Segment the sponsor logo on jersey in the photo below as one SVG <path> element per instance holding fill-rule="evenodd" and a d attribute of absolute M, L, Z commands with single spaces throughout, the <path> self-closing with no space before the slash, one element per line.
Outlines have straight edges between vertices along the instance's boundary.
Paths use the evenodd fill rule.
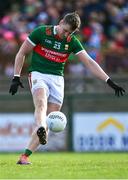
<path fill-rule="evenodd" d="M 52 44 L 52 41 L 48 39 L 45 39 L 45 42 L 49 44 Z"/>
<path fill-rule="evenodd" d="M 35 52 L 39 54 L 43 57 L 49 60 L 56 62 L 61 63 L 66 61 L 69 55 L 70 54 L 57 52 L 41 46 L 42 45 L 37 45 L 34 49 Z"/>

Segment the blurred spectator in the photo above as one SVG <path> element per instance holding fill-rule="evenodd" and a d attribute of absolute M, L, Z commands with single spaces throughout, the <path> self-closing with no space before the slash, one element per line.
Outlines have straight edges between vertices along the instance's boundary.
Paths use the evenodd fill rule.
<path fill-rule="evenodd" d="M 21 43 L 25 40 L 27 36 L 33 29 L 39 25 L 44 24 L 51 24 L 55 25 L 60 19 L 63 15 L 69 12 L 76 10 L 79 14 L 81 18 L 82 22 L 81 28 L 78 34 L 85 47 L 87 51 L 101 66 L 103 65 L 106 70 L 111 73 L 116 73 L 119 71 L 123 73 L 128 71 L 127 55 L 128 41 L 128 0 L 78 0 L 80 1 L 74 0 L 27 0 L 19 1 L 13 0 L 11 1 L 7 0 L 5 1 L 0 1 L 0 51 L 1 63 L 0 67 L 2 72 L 9 76 L 12 72 L 11 65 L 14 61 L 15 55 Z M 68 71 L 65 73 L 73 73 L 77 70 L 81 74 L 85 73 L 88 74 L 79 62 L 74 62 L 73 64 L 69 63 Z"/>
<path fill-rule="evenodd" d="M 4 72 L 7 77 L 13 77 L 14 73 L 13 68 L 14 67 L 13 63 L 7 63 L 5 67 L 5 71 Z"/>
<path fill-rule="evenodd" d="M 9 0 L 5 0 L 5 1 L 0 0 L 0 17 L 1 17 L 6 14 L 9 8 L 10 8 L 11 2 Z"/>

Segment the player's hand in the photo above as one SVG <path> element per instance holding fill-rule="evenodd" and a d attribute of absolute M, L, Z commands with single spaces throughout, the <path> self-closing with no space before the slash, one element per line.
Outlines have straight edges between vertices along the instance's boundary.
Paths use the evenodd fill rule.
<path fill-rule="evenodd" d="M 107 84 L 112 88 L 115 90 L 115 95 L 119 97 L 124 95 L 125 91 L 122 87 L 119 86 L 115 83 L 109 78 L 107 81 Z"/>
<path fill-rule="evenodd" d="M 21 88 L 25 88 L 24 87 L 20 80 L 20 77 L 14 76 L 12 80 L 12 81 L 9 92 L 10 93 L 13 95 L 17 92 L 19 85 Z"/>

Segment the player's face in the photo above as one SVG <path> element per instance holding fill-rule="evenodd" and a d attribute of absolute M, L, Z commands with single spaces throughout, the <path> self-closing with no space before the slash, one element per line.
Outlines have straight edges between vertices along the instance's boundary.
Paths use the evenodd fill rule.
<path fill-rule="evenodd" d="M 59 25 L 58 34 L 61 38 L 67 37 L 66 38 L 74 32 L 73 30 L 72 32 L 70 25 L 68 24 L 62 23 Z"/>

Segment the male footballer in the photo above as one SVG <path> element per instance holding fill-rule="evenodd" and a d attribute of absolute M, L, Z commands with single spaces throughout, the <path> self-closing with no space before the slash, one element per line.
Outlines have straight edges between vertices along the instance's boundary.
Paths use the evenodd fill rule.
<path fill-rule="evenodd" d="M 24 62 L 26 55 L 32 52 L 31 63 L 29 69 L 29 82 L 33 99 L 35 110 L 34 114 L 35 118 L 36 126 L 33 132 L 29 143 L 24 152 L 20 157 L 17 164 L 25 165 L 30 164 L 28 157 L 35 151 L 40 144 L 44 145 L 47 143 L 48 131 L 46 124 L 46 115 L 53 111 L 59 111 L 63 103 L 64 93 L 64 67 L 70 54 L 70 53 L 74 53 L 78 58 L 94 75 L 108 84 L 115 91 L 115 95 L 119 96 L 124 94 L 125 90 L 121 87 L 114 83 L 110 78 L 103 70 L 87 53 L 81 44 L 79 40 L 75 37 L 74 32 L 80 28 L 81 21 L 79 16 L 76 12 L 72 12 L 65 15 L 58 25 L 55 26 L 43 25 L 34 29 L 23 43 L 18 52 L 15 59 L 14 72 L 14 77 L 13 77 L 9 92 L 13 95 L 17 92 L 19 86 L 23 88 L 22 82 L 20 80 L 21 72 Z"/>

